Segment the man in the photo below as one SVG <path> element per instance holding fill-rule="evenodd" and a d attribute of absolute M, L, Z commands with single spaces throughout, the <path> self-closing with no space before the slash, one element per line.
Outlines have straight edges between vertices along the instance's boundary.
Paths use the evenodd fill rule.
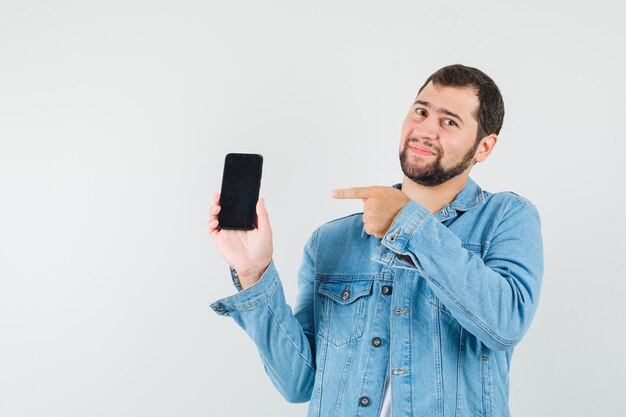
<path fill-rule="evenodd" d="M 401 127 L 400 160 L 404 175 L 402 183 L 391 187 L 370 187 L 334 190 L 334 198 L 358 198 L 364 201 L 364 212 L 332 221 L 316 229 L 306 245 L 298 279 L 299 293 L 293 315 L 286 303 L 278 274 L 272 262 L 272 241 L 269 220 L 262 199 L 257 204 L 258 228 L 248 232 L 220 230 L 217 220 L 219 197 L 216 193 L 208 228 L 241 291 L 211 305 L 218 314 L 231 316 L 255 341 L 270 379 L 289 402 L 310 401 L 309 416 L 479 416 L 508 416 L 509 368 L 513 350 L 528 328 L 537 306 L 543 270 L 542 243 L 538 210 L 527 200 L 511 192 L 488 193 L 468 177 L 474 163 L 486 161 L 496 145 L 504 114 L 503 100 L 495 83 L 480 70 L 455 64 L 436 71 L 421 88 Z"/>

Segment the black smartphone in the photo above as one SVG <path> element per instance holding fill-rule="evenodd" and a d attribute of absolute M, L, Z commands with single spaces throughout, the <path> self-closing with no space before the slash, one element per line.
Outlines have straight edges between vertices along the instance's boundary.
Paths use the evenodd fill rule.
<path fill-rule="evenodd" d="M 263 158 L 261 154 L 229 153 L 225 158 L 220 199 L 221 208 L 218 215 L 219 227 L 223 229 L 250 230 L 256 228 L 256 205 L 259 195 L 261 181 Z"/>

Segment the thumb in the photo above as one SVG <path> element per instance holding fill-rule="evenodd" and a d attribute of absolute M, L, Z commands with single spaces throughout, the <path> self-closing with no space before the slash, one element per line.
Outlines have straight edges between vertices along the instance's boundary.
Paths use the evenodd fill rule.
<path fill-rule="evenodd" d="M 267 212 L 264 199 L 260 198 L 257 202 L 256 208 L 257 220 L 257 226 L 260 231 L 266 231 L 271 230 L 268 213 Z"/>

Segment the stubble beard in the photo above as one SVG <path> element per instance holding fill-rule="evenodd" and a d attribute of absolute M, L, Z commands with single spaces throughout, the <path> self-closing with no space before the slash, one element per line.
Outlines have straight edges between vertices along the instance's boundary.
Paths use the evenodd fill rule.
<path fill-rule="evenodd" d="M 409 143 L 418 141 L 414 139 L 410 139 L 405 142 L 403 150 L 399 154 L 400 161 L 403 172 L 407 177 L 418 184 L 425 186 L 437 186 L 461 174 L 474 163 L 474 154 L 479 144 L 478 140 L 473 146 L 464 156 L 461 161 L 454 166 L 448 169 L 444 168 L 441 163 L 443 156 L 443 151 L 440 149 L 433 149 L 436 154 L 435 160 L 426 166 L 414 166 L 409 160 L 412 156 L 409 149 Z"/>

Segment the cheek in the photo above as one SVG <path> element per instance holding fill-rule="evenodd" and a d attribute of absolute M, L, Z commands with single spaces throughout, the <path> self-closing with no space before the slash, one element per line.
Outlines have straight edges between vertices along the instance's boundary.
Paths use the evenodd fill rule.
<path fill-rule="evenodd" d="M 404 144 L 406 140 L 413 128 L 414 122 L 413 122 L 409 120 L 405 119 L 402 124 L 401 127 L 400 149 L 403 149 Z"/>
<path fill-rule="evenodd" d="M 441 144 L 444 155 L 442 162 L 444 166 L 453 165 L 457 163 L 464 158 L 466 154 L 470 149 L 470 145 L 464 146 L 465 144 L 458 143 L 450 141 L 450 142 Z"/>
<path fill-rule="evenodd" d="M 407 117 L 403 121 L 401 128 L 402 137 L 404 138 L 414 127 L 415 123 L 414 121 Z"/>

